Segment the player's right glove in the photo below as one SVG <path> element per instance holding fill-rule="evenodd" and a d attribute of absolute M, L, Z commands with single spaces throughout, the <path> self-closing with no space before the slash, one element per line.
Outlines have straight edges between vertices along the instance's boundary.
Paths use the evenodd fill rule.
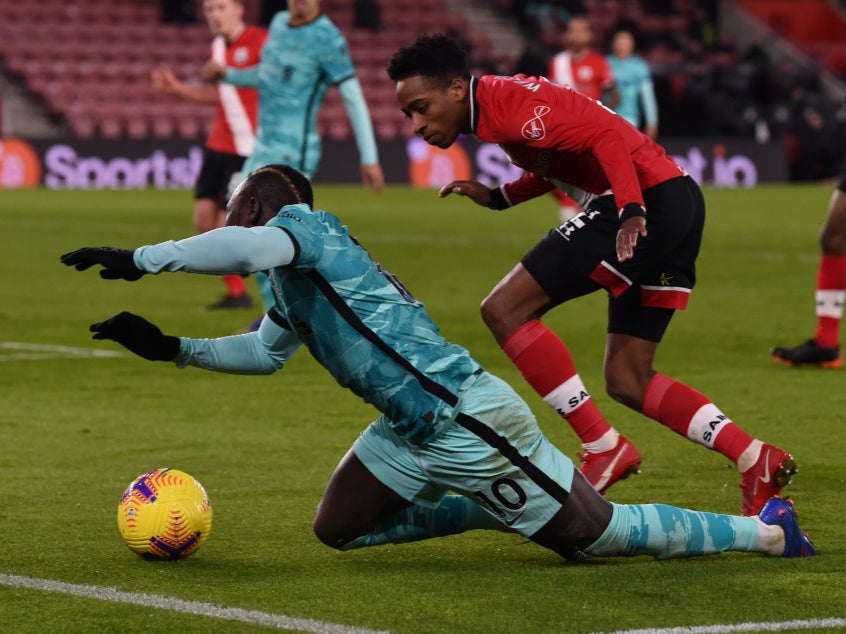
<path fill-rule="evenodd" d="M 61 262 L 68 266 L 73 266 L 80 271 L 85 270 L 96 264 L 100 264 L 104 267 L 100 272 L 100 276 L 104 279 L 123 279 L 129 281 L 136 281 L 146 273 L 136 266 L 133 259 L 134 251 L 109 247 L 86 247 L 61 255 Z"/>
<path fill-rule="evenodd" d="M 95 333 L 93 339 L 107 339 L 115 341 L 141 357 L 153 361 L 172 361 L 179 353 L 180 341 L 178 337 L 164 335 L 159 328 L 139 315 L 124 311 L 104 321 L 93 324 L 89 327 L 90 331 Z"/>

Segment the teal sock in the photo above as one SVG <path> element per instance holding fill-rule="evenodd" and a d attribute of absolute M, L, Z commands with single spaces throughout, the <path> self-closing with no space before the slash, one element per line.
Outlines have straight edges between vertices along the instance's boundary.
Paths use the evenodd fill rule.
<path fill-rule="evenodd" d="M 262 300 L 264 310 L 267 311 L 274 306 L 275 301 L 270 281 L 268 275 L 262 272 L 256 272 L 254 275 L 257 285 L 259 294 Z"/>
<path fill-rule="evenodd" d="M 381 545 L 387 543 L 403 543 L 461 533 L 468 530 L 481 529 L 502 529 L 502 524 L 480 506 L 469 499 L 459 495 L 447 495 L 436 508 L 430 508 L 413 505 L 384 519 L 371 533 L 360 537 L 344 545 L 340 550 L 349 550 L 357 548 Z"/>
<path fill-rule="evenodd" d="M 623 505 L 614 504 L 612 519 L 602 536 L 585 551 L 597 556 L 632 556 L 646 554 L 661 559 L 711 554 L 727 551 L 755 551 L 759 536 L 759 524 L 755 518 L 726 515 L 688 510 L 661 504 Z"/>

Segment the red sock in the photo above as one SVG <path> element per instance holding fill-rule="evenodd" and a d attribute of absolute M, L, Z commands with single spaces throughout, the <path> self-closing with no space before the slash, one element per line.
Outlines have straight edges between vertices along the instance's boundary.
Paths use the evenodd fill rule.
<path fill-rule="evenodd" d="M 723 414 L 707 397 L 696 390 L 672 378 L 657 372 L 647 386 L 643 403 L 643 414 L 661 423 L 677 433 L 720 453 L 736 463 L 743 452 L 754 439 Z"/>
<path fill-rule="evenodd" d="M 233 275 L 226 275 L 222 278 L 228 289 L 228 294 L 235 297 L 239 297 L 246 292 L 246 285 L 243 278 L 239 275 L 231 274 Z"/>
<path fill-rule="evenodd" d="M 583 444 L 595 441 L 612 429 L 595 405 L 576 371 L 571 355 L 563 342 L 539 320 L 533 320 L 524 324 L 512 333 L 502 345 L 503 350 L 514 363 L 526 380 L 545 401 L 559 412 L 570 424 L 581 440 Z"/>
<path fill-rule="evenodd" d="M 835 256 L 823 254 L 820 260 L 817 278 L 816 299 L 817 331 L 814 338 L 819 345 L 825 347 L 836 347 L 840 345 L 839 330 L 842 316 L 844 299 L 846 295 L 846 256 Z"/>

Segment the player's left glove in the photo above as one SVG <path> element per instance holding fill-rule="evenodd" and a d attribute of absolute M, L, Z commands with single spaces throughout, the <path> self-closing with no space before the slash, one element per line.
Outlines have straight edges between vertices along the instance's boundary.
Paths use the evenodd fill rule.
<path fill-rule="evenodd" d="M 61 262 L 68 266 L 73 266 L 80 271 L 85 270 L 96 264 L 100 264 L 104 267 L 100 272 L 100 276 L 104 279 L 123 279 L 129 281 L 136 281 L 146 273 L 136 266 L 133 259 L 134 251 L 109 247 L 86 247 L 61 255 Z"/>
<path fill-rule="evenodd" d="M 180 341 L 178 337 L 164 335 L 158 327 L 139 315 L 124 311 L 104 321 L 93 324 L 89 327 L 90 331 L 95 333 L 93 339 L 108 339 L 113 340 L 122 345 L 134 353 L 148 360 L 155 361 L 172 361 L 179 353 Z"/>

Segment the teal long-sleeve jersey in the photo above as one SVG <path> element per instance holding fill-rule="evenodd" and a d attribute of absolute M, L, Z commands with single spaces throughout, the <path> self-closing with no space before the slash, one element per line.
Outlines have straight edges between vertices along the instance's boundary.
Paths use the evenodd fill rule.
<path fill-rule="evenodd" d="M 623 61 L 613 55 L 608 55 L 607 60 L 613 72 L 620 95 L 620 102 L 614 110 L 635 127 L 658 124 L 658 109 L 650 70 L 646 61 L 634 54 Z"/>
<path fill-rule="evenodd" d="M 457 396 L 464 384 L 483 370 L 464 348 L 446 341 L 424 308 L 393 275 L 384 270 L 352 236 L 336 216 L 324 211 L 312 211 L 304 204 L 283 207 L 277 216 L 261 228 L 226 227 L 176 242 L 171 241 L 135 250 L 134 263 L 146 272 L 181 271 L 213 273 L 246 273 L 267 269 L 276 301 L 257 333 L 214 339 L 181 338 L 177 366 L 194 365 L 208 369 L 237 373 L 270 373 L 282 367 L 302 343 L 339 383 L 382 411 L 397 434 L 416 445 L 424 444 L 436 434 L 440 425 L 456 415 Z"/>
<path fill-rule="evenodd" d="M 310 177 L 315 173 L 321 157 L 321 141 L 316 126 L 317 114 L 326 92 L 331 85 L 337 85 L 350 118 L 360 155 L 361 165 L 378 163 L 377 149 L 367 106 L 343 35 L 327 16 L 322 15 L 310 23 L 294 27 L 289 25 L 289 11 L 280 11 L 273 17 L 258 65 L 243 69 L 228 68 L 224 78 L 225 82 L 240 86 L 258 88 L 259 99 L 255 149 L 242 168 L 244 176 L 267 164 L 286 163 Z"/>

